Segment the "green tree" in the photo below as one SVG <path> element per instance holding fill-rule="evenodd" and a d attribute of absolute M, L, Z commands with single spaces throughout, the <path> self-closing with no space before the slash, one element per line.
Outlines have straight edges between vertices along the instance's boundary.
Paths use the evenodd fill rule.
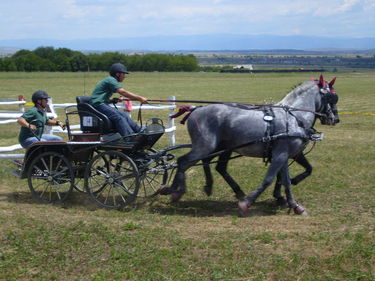
<path fill-rule="evenodd" d="M 39 47 L 33 51 L 36 55 L 45 59 L 47 59 L 52 60 L 55 54 L 55 51 L 53 47 Z"/>
<path fill-rule="evenodd" d="M 23 49 L 16 52 L 16 53 L 12 55 L 12 58 L 16 58 L 21 57 L 32 53 L 34 52 L 27 50 Z"/>
<path fill-rule="evenodd" d="M 13 59 L 18 71 L 53 71 L 55 67 L 53 63 L 46 59 L 42 58 L 38 56 L 34 53 L 30 52 L 18 57 L 14 58 Z"/>
<path fill-rule="evenodd" d="M 68 57 L 61 53 L 62 54 L 55 55 L 53 59 L 53 61 L 56 66 L 56 71 L 62 71 L 60 72 L 68 71 L 72 71 L 70 62 L 69 57 Z"/>
<path fill-rule="evenodd" d="M 74 52 L 73 57 L 72 55 L 70 59 L 71 69 L 73 71 L 88 71 L 88 57 L 83 54 L 84 53 L 78 52 Z"/>
<path fill-rule="evenodd" d="M 78 51 L 74 51 L 67 48 L 54 49 L 53 47 L 37 47 L 34 51 L 24 50 L 20 50 L 7 60 L 3 59 L 0 70 L 11 71 L 89 71 L 107 71 L 113 63 L 119 62 L 124 64 L 132 71 L 197 71 L 199 68 L 198 62 L 195 56 L 191 55 L 151 54 L 139 55 L 141 54 L 128 55 L 117 52 L 106 52 L 86 55 Z"/>
<path fill-rule="evenodd" d="M 6 71 L 17 71 L 17 67 L 14 61 L 11 57 L 7 57 L 9 58 L 4 58 L 3 63 L 5 72 Z"/>

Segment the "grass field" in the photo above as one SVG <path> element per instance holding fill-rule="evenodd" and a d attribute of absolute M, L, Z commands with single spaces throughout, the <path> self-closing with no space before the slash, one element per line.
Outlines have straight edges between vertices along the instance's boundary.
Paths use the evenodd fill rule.
<path fill-rule="evenodd" d="M 188 190 L 180 203 L 171 204 L 168 197 L 140 200 L 124 211 L 108 211 L 96 208 L 85 196 L 76 192 L 63 205 L 51 206 L 35 203 L 30 194 L 26 180 L 19 180 L 11 175 L 13 167 L 11 160 L 1 160 L 0 165 L 0 280 L 302 280 L 375 280 L 375 234 L 375 148 L 375 116 L 358 114 L 340 114 L 341 122 L 335 127 L 315 126 L 325 133 L 325 139 L 307 156 L 314 168 L 313 175 L 294 188 L 295 198 L 309 211 L 309 217 L 304 217 L 288 214 L 288 210 L 278 208 L 273 201 L 271 188 L 264 193 L 250 210 L 250 217 L 238 218 L 236 201 L 231 190 L 216 172 L 213 196 L 207 198 L 201 189 L 204 183 L 202 169 L 197 167 L 188 171 Z M 149 98 L 164 99 L 171 95 L 185 99 L 233 101 L 248 103 L 262 103 L 277 102 L 294 86 L 310 78 L 307 73 L 269 74 L 156 73 L 131 73 L 125 81 L 126 88 Z M 54 99 L 55 103 L 74 102 L 76 95 L 89 94 L 97 81 L 107 74 L 103 73 L 0 73 L 0 98 L 15 98 L 21 94 L 30 99 L 32 92 L 38 89 L 46 90 Z M 340 113 L 375 113 L 375 73 L 364 72 L 337 73 L 336 91 L 340 97 L 338 107 Z M 266 168 L 260 159 L 240 158 L 230 162 L 229 170 L 247 194 L 255 189 L 263 178 Z M 17 142 L 18 127 L 14 125 L 3 125 L 0 134 L 0 145 L 11 145 Z M 177 143 L 189 142 L 184 126 L 178 124 Z M 290 172 L 295 175 L 301 169 L 293 164 Z M 156 146 L 161 147 L 168 145 L 165 137 Z M 328 81 L 333 74 L 325 74 Z M 165 112 L 157 113 L 166 116 Z"/>

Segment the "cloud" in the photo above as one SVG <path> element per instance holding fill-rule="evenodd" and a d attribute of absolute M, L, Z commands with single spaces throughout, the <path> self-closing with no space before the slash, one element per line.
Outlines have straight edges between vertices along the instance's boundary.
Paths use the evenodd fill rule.
<path fill-rule="evenodd" d="M 249 34 L 277 34 L 281 35 L 314 33 L 330 30 L 339 35 L 375 36 L 374 16 L 375 12 L 375 1 L 371 0 L 282 0 L 187 0 L 183 1 L 167 0 L 125 0 L 121 2 L 114 0 L 15 0 L 0 2 L 0 38 L 29 38 L 42 37 L 66 39 L 129 36 L 176 35 L 218 33 Z"/>
<path fill-rule="evenodd" d="M 337 11 L 340 12 L 346 12 L 350 11 L 353 7 L 361 2 L 360 0 L 345 0 L 344 3 L 340 4 L 342 5 L 338 7 Z"/>

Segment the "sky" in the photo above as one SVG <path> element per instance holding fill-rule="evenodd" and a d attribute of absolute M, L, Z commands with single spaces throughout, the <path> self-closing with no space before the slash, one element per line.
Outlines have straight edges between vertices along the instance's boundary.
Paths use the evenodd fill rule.
<path fill-rule="evenodd" d="M 185 0 L 181 1 L 165 0 L 156 1 L 151 0 L 5 0 L 0 0 L 0 39 L 35 39 L 45 38 L 65 40 L 97 38 L 138 37 L 165 35 L 235 34 L 250 35 L 268 34 L 279 35 L 299 35 L 345 37 L 375 37 L 375 0 L 233 0 Z"/>

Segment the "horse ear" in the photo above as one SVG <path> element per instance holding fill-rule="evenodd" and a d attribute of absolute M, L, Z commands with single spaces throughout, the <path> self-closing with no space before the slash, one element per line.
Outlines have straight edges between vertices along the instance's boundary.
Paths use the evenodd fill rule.
<path fill-rule="evenodd" d="M 334 77 L 329 83 L 329 86 L 331 89 L 334 84 L 336 80 L 336 77 Z"/>
<path fill-rule="evenodd" d="M 323 76 L 324 75 L 320 75 L 318 85 L 319 88 L 323 88 L 325 84 L 325 82 Z"/>

